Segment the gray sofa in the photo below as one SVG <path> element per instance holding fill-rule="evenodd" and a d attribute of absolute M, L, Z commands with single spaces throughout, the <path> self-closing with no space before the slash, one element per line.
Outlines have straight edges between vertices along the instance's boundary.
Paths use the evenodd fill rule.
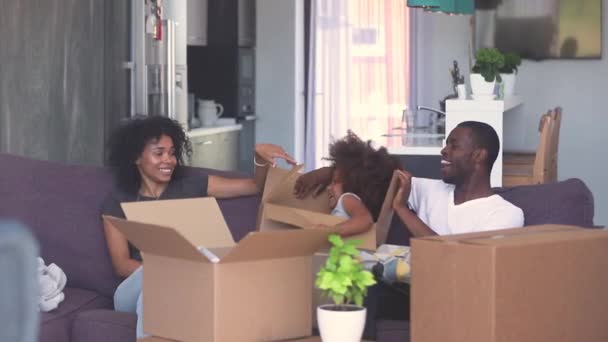
<path fill-rule="evenodd" d="M 109 169 L 100 167 L 78 166 L 36 160 L 0 153 L 1 170 L 0 175 L 0 219 L 11 219 L 20 221 L 30 228 L 39 243 L 41 255 L 47 263 L 55 263 L 65 271 L 68 280 L 65 292 L 65 300 L 56 311 L 41 314 L 39 342 L 99 342 L 135 342 L 135 315 L 115 312 L 112 301 L 114 290 L 121 280 L 114 273 L 106 247 L 101 218 L 101 204 L 113 185 Z M 236 199 L 220 200 L 219 204 L 235 240 L 239 240 L 254 228 L 259 200 L 257 196 Z M 230 177 L 237 174 L 204 169 L 190 168 L 187 172 L 198 173 L 219 174 Z"/>
<path fill-rule="evenodd" d="M 29 226 L 40 244 L 41 256 L 48 262 L 54 262 L 64 270 L 69 280 L 65 291 L 66 299 L 55 312 L 42 313 L 39 338 L 40 342 L 93 342 L 98 341 L 135 342 L 135 315 L 113 311 L 112 296 L 120 280 L 114 273 L 106 247 L 101 218 L 101 203 L 112 188 L 112 180 L 108 168 L 68 165 L 31 159 L 0 153 L 0 219 L 16 219 Z M 555 184 L 507 189 L 497 189 L 498 193 L 522 208 L 526 216 L 526 224 L 557 223 L 593 226 L 593 198 L 590 191 L 580 180 L 573 179 Z M 239 240 L 255 227 L 259 196 L 218 201 L 235 240 Z M 372 313 L 367 331 L 369 337 L 377 336 L 378 342 L 407 341 L 407 322 L 381 320 L 375 321 Z M 388 243 L 409 244 L 409 236 L 395 219 L 388 236 Z M 238 176 L 235 174 L 205 169 L 191 168 L 187 172 Z M 375 296 L 369 296 L 370 306 L 376 305 Z"/>

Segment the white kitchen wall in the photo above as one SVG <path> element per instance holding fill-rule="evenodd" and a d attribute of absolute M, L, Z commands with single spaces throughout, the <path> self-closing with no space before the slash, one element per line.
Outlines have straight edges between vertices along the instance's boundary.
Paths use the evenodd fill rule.
<path fill-rule="evenodd" d="M 256 142 L 271 142 L 282 146 L 299 161 L 303 161 L 304 125 L 304 99 L 303 36 L 303 0 L 257 0 L 256 65 L 256 114 L 258 118 L 256 125 Z"/>
<path fill-rule="evenodd" d="M 561 128 L 558 172 L 560 180 L 576 177 L 582 179 L 592 191 L 595 199 L 595 224 L 608 225 L 608 159 L 605 151 L 608 144 L 608 112 L 606 99 L 608 95 L 608 24 L 603 22 L 603 58 L 599 60 L 550 60 L 537 62 L 524 60 L 517 78 L 516 92 L 524 98 L 524 106 L 505 117 L 505 148 L 510 149 L 535 149 L 538 139 L 537 127 L 540 115 L 550 108 L 558 105 L 563 107 L 564 111 Z M 463 71 L 467 71 L 469 32 L 469 16 L 450 16 L 423 13 L 420 15 L 419 38 L 420 45 L 418 55 L 423 62 L 419 70 L 419 103 L 438 106 L 437 101 L 450 93 L 450 77 L 447 70 L 451 64 L 451 60 L 456 59 L 461 63 Z M 608 20 L 608 6 L 604 1 L 602 20 Z"/>

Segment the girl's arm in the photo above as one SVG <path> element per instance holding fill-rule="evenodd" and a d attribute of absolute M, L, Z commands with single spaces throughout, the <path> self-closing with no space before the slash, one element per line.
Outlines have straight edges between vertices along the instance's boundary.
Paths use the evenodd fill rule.
<path fill-rule="evenodd" d="M 256 144 L 254 157 L 255 169 L 254 178 L 247 178 L 237 179 L 218 176 L 209 176 L 207 192 L 209 196 L 220 198 L 229 198 L 241 196 L 253 195 L 262 192 L 264 186 L 268 168 L 276 166 L 277 159 L 282 159 L 290 164 L 295 165 L 296 161 L 279 146 L 271 144 Z"/>
<path fill-rule="evenodd" d="M 327 186 L 331 183 L 333 172 L 333 167 L 323 167 L 309 172 L 302 175 L 298 178 L 294 187 L 294 193 L 297 198 L 303 198 L 312 192 L 312 196 L 315 197 L 325 190 Z"/>
<path fill-rule="evenodd" d="M 366 232 L 371 229 L 374 222 L 371 214 L 367 208 L 359 198 L 349 195 L 347 195 L 342 198 L 342 203 L 346 211 L 351 217 L 347 220 L 335 226 L 338 230 L 338 233 L 343 237 L 360 234 Z"/>
<path fill-rule="evenodd" d="M 130 258 L 128 244 L 127 240 L 121 232 L 108 222 L 104 220 L 104 231 L 109 252 L 114 269 L 117 274 L 122 277 L 127 277 L 130 275 L 141 265 L 140 261 Z"/>

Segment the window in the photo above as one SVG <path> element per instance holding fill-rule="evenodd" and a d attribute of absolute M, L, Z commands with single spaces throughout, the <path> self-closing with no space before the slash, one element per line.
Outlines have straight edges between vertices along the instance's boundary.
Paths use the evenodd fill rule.
<path fill-rule="evenodd" d="M 311 31 L 309 85 L 307 119 L 307 165 L 313 162 L 315 167 L 325 165 L 321 158 L 327 156 L 329 142 L 345 135 L 349 128 L 363 139 L 374 140 L 387 133 L 394 127 L 399 126 L 403 110 L 408 105 L 409 83 L 409 13 L 405 0 L 312 0 L 311 21 Z"/>

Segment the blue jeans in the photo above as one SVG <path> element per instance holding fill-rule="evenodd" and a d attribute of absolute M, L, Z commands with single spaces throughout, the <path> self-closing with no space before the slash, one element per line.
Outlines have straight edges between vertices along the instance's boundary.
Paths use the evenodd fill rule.
<path fill-rule="evenodd" d="M 136 270 L 119 285 L 114 294 L 114 306 L 116 311 L 135 313 L 137 314 L 136 334 L 138 339 L 149 336 L 143 332 L 143 302 L 142 298 L 143 268 L 141 266 Z"/>

